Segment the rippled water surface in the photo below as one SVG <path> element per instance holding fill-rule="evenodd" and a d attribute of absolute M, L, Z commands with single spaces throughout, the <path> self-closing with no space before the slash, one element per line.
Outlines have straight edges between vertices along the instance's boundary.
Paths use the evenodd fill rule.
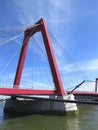
<path fill-rule="evenodd" d="M 83 105 L 79 106 L 79 113 L 76 115 L 59 116 L 43 115 L 38 115 L 34 114 L 28 115 L 13 114 L 3 114 L 3 108 L 4 104 L 2 103 L 0 103 L 0 130 L 98 130 L 98 106 L 87 105 Z"/>

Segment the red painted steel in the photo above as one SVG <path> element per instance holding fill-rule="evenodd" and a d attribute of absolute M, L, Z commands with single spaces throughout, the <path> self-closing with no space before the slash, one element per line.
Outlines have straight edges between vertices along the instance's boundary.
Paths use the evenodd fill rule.
<path fill-rule="evenodd" d="M 98 95 L 98 92 L 92 92 L 80 91 L 73 91 L 72 94 L 77 95 Z M 66 91 L 66 93 L 70 93 L 70 91 Z"/>
<path fill-rule="evenodd" d="M 44 18 L 43 20 L 42 18 L 40 22 L 43 24 L 41 25 L 43 25 L 41 29 L 44 42 L 45 47 L 46 49 L 47 55 L 49 62 L 52 74 L 54 83 L 55 84 L 56 92 L 57 95 L 65 95 L 65 93 L 61 79 L 60 75 L 56 61 L 54 54 L 54 53 L 50 39 L 46 25 Z"/>
<path fill-rule="evenodd" d="M 0 95 L 55 95 L 55 93 L 56 95 L 55 90 L 39 90 L 27 89 L 13 88 L 0 88 Z M 92 96 L 98 96 L 98 92 L 92 92 L 78 91 L 74 91 L 73 94 L 76 95 L 80 95 L 83 96 L 81 95 Z M 67 95 L 70 91 L 66 91 Z"/>
<path fill-rule="evenodd" d="M 19 60 L 17 69 L 15 78 L 14 83 L 14 87 L 17 87 L 18 88 L 20 83 L 22 71 L 23 69 L 24 62 L 26 55 L 27 50 L 29 41 L 29 38 L 25 36 L 24 39 L 22 49 L 20 56 L 20 59 Z"/>
<path fill-rule="evenodd" d="M 38 90 L 26 89 L 12 88 L 0 88 L 0 95 L 54 95 L 55 93 L 55 91 L 53 90 Z"/>
<path fill-rule="evenodd" d="M 49 63 L 51 70 L 53 78 L 53 79 L 55 86 L 55 90 L 56 88 L 55 94 L 60 95 L 65 95 L 65 93 L 61 79 L 59 71 L 57 65 L 56 61 L 52 47 L 52 46 L 48 32 L 45 21 L 46 20 L 42 19 L 40 20 L 35 24 L 36 25 L 28 28 L 27 29 L 25 32 L 25 34 L 23 44 L 21 51 L 20 57 L 16 73 L 14 84 L 14 86 L 19 86 L 21 78 L 21 76 L 24 64 L 26 54 L 28 47 L 30 37 L 35 33 L 39 31 L 41 31 L 43 38 L 46 51 L 49 62 Z M 32 91 L 34 91 L 33 89 Z"/>

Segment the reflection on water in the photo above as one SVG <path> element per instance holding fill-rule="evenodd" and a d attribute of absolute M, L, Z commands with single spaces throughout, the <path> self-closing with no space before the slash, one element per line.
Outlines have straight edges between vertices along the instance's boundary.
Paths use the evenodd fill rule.
<path fill-rule="evenodd" d="M 32 130 L 64 130 L 98 130 L 97 125 L 98 127 L 98 106 L 83 105 L 79 107 L 79 114 L 77 115 L 59 116 L 43 115 L 30 114 L 32 115 L 14 114 L 16 113 L 8 114 L 4 114 L 4 116 L 2 112 L 3 104 L 1 104 L 0 107 L 0 130 Z"/>
<path fill-rule="evenodd" d="M 14 130 L 12 129 L 17 130 L 21 129 L 26 130 L 65 130 L 63 129 L 71 130 L 73 127 L 73 130 L 75 130 L 79 129 L 79 123 L 77 118 L 73 117 L 67 118 L 64 116 L 56 116 L 40 115 L 28 115 L 30 116 L 19 117 L 17 118 L 13 118 L 9 120 L 5 120 L 1 123 L 0 127 L 1 126 L 0 128 L 2 128 L 2 130 Z"/>

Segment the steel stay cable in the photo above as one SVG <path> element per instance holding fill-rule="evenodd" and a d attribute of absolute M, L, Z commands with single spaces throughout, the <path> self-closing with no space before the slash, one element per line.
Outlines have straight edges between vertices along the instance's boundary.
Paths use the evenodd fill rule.
<path fill-rule="evenodd" d="M 13 59 L 16 53 L 14 55 L 6 65 L 1 71 L 0 73 L 2 73 L 6 68 Z M 12 40 L 13 40 L 19 37 L 21 35 L 17 36 L 11 39 Z M 29 38 L 27 37 L 24 42 L 25 44 L 25 41 Z M 32 33 L 32 31 L 30 35 L 29 33 L 29 37 Z M 10 40 L 9 39 L 9 41 L 10 41 Z M 23 46 L 23 45 L 22 44 L 22 46 Z"/>
<path fill-rule="evenodd" d="M 46 57 L 45 55 L 46 55 L 46 52 L 40 47 L 37 41 L 35 40 L 35 38 L 33 38 L 34 42 L 37 43 L 35 45 L 38 45 L 36 47 L 39 49 L 40 52 L 41 52 L 41 55 L 40 56 L 41 58 L 40 60 L 42 61 L 40 63 L 42 63 L 42 67 L 44 64 L 43 64 L 43 58 L 47 59 L 45 61 L 48 59 Z M 50 82 L 49 82 L 50 80 L 49 80 L 48 74 L 46 73 L 46 71 L 42 71 L 46 73 L 47 79 L 49 84 L 48 86 L 52 86 L 50 85 Z M 49 63 L 48 63 L 49 66 Z M 46 65 L 47 66 L 47 64 Z M 50 69 L 50 67 L 49 68 Z M 46 63 L 46 62 L 45 63 Z"/>
<path fill-rule="evenodd" d="M 21 49 L 19 48 L 14 54 L 9 61 L 0 72 L 0 74 L 5 70 L 14 58 L 19 50 Z"/>
<path fill-rule="evenodd" d="M 73 75 L 73 77 L 75 77 L 77 81 L 79 80 L 79 75 L 78 76 L 77 75 L 75 75 L 75 73 L 72 73 L 71 68 L 70 67 L 66 68 L 68 70 L 68 72 L 70 71 L 71 75 Z M 51 33 L 52 37 L 55 40 L 55 42 L 57 42 L 59 45 L 63 50 L 66 50 L 61 46 L 61 44 L 57 41 L 57 39 L 53 36 L 53 34 Z M 61 62 L 62 66 L 64 65 Z M 64 51 L 65 52 L 65 51 Z M 62 73 L 62 72 L 61 72 Z M 77 78 L 78 77 L 78 78 Z M 81 79 L 81 78 L 80 79 Z"/>
<path fill-rule="evenodd" d="M 19 31 L 22 31 L 23 33 L 24 29 L 19 30 L 19 28 L 14 28 L 14 30 L 9 29 L 8 31 L 7 29 L 0 29 L 0 40 L 2 38 L 3 39 L 4 37 L 8 37 L 12 35 L 18 35 L 16 33 L 19 33 Z M 18 31 L 18 32 L 17 32 Z"/>
<path fill-rule="evenodd" d="M 53 38 L 53 40 L 54 38 L 56 42 L 59 43 L 52 33 L 51 34 Z M 63 48 L 61 44 L 59 44 L 63 49 L 64 51 L 64 46 Z M 76 76 L 76 77 L 80 77 L 78 76 L 80 75 Z M 86 76 L 83 74 L 81 74 L 85 76 L 84 77 Z M 77 64 L 76 65 L 77 67 Z M 78 66 L 78 68 L 79 68 L 79 67 Z M 69 71 L 69 70 L 68 69 L 68 71 Z M 81 80 L 81 77 L 80 78 Z"/>
<path fill-rule="evenodd" d="M 25 30 L 23 29 L 27 28 L 27 26 L 11 26 L 13 27 L 8 27 L 0 28 L 0 31 L 4 31 L 15 30 L 15 31 L 18 30 Z"/>
<path fill-rule="evenodd" d="M 50 80 L 49 79 L 50 79 L 48 75 L 50 74 L 53 82 L 52 73 L 50 69 L 49 62 L 47 57 L 46 51 L 44 46 L 44 50 L 39 46 L 38 42 L 36 40 L 37 46 L 40 50 L 42 52 L 42 55 L 40 55 L 41 56 L 41 59 L 42 61 L 44 60 L 42 59 L 44 57 L 46 59 L 46 62 L 45 62 L 46 63 L 46 67 L 48 65 L 47 69 L 48 68 L 48 74 L 46 70 L 45 73 L 47 77 L 47 81 L 48 81 L 50 87 L 51 86 L 52 87 L 50 83 Z M 52 82 L 53 84 L 54 85 L 54 83 Z M 42 57 L 42 56 L 44 56 Z M 53 87 L 54 88 L 54 86 Z M 44 50 L 45 50 L 45 51 Z M 49 73 L 50 72 L 50 73 Z"/>
<path fill-rule="evenodd" d="M 64 48 L 55 37 L 50 31 L 52 38 L 53 36 L 53 38 L 59 45 L 64 51 L 65 52 L 66 52 Z M 71 60 L 72 61 L 74 60 L 67 54 L 67 55 Z M 77 66 L 77 65 L 76 63 L 76 67 L 80 68 Z"/>
<path fill-rule="evenodd" d="M 70 81 L 69 79 L 68 76 L 66 76 L 66 80 L 63 78 L 64 82 L 66 83 L 66 81 L 69 82 Z M 55 42 L 57 42 L 57 40 L 53 38 L 53 36 L 51 32 L 50 33 L 54 41 L 55 40 Z M 63 74 L 65 72 L 63 71 L 63 73 L 62 73 L 62 71 L 60 71 L 61 72 L 61 76 L 64 75 L 63 77 L 65 76 L 65 74 Z M 62 62 L 59 63 L 61 64 L 62 67 L 64 64 L 62 64 Z M 73 76 L 75 75 L 72 73 Z M 74 82 L 73 83 L 71 83 L 73 85 Z M 69 72 L 69 69 L 68 69 Z M 66 75 L 68 75 L 66 74 Z M 59 44 L 60 45 L 60 44 Z M 59 69 L 60 70 L 60 69 Z"/>
<path fill-rule="evenodd" d="M 39 48 L 40 51 L 42 55 L 40 55 L 42 63 L 42 67 L 43 65 L 43 58 L 45 58 L 48 62 L 48 67 L 49 65 L 49 61 L 47 59 L 45 55 L 46 55 L 46 52 L 40 47 L 38 43 L 35 39 L 35 38 L 32 39 L 36 42 L 37 48 Z M 49 81 L 50 81 L 47 73 L 46 72 L 45 70 L 45 72 L 46 74 L 48 79 L 49 86 L 51 86 Z M 50 70 L 50 66 L 49 69 Z M 46 63 L 46 62 L 45 61 L 45 63 Z M 46 64 L 46 66 L 47 66 L 47 65 Z M 51 72 L 52 71 L 50 71 L 50 72 Z M 52 75 L 52 74 L 51 73 L 51 75 Z"/>
<path fill-rule="evenodd" d="M 35 27 L 40 25 L 41 24 L 36 24 L 27 28 L 28 29 L 31 27 Z M 14 38 L 18 38 L 19 34 L 18 36 L 12 38 L 11 40 L 14 40 Z M 27 36 L 30 37 L 32 33 L 32 32 Z M 9 42 L 10 40 L 6 41 L 4 42 Z M 26 38 L 25 40 L 27 40 Z M 34 30 L 33 29 L 33 31 L 34 31 Z M 23 34 L 23 33 L 22 32 L 22 34 Z M 20 33 L 20 35 L 21 35 L 21 34 Z M 25 41 L 24 40 L 24 42 L 25 42 Z"/>
<path fill-rule="evenodd" d="M 0 33 L 0 41 L 2 41 L 2 40 L 10 38 L 18 35 L 22 33 L 23 31 L 22 32 L 14 33 L 13 32 L 11 33 L 2 34 L 2 36 Z"/>

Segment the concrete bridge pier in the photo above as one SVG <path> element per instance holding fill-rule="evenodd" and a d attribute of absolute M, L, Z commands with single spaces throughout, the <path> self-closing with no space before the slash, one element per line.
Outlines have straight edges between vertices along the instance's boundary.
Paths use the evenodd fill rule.
<path fill-rule="evenodd" d="M 53 110 L 59 111 L 63 112 L 62 111 L 66 113 L 70 112 L 74 112 L 78 111 L 78 109 L 76 103 L 72 103 L 60 102 L 55 102 L 57 101 L 51 103 L 51 105 Z M 67 94 L 69 95 L 59 96 L 55 96 L 51 97 L 53 96 L 49 97 L 52 99 L 61 100 L 75 100 L 74 95 L 72 94 Z"/>
<path fill-rule="evenodd" d="M 5 103 L 4 111 L 7 112 L 13 112 L 28 113 L 44 114 L 61 114 L 65 115 L 67 113 L 76 112 L 78 109 L 76 103 L 68 103 L 53 101 L 50 99 L 57 100 L 61 100 L 65 99 L 70 100 L 74 100 L 74 97 L 71 93 L 70 95 L 66 95 L 62 97 L 63 96 L 50 96 L 48 101 L 44 99 L 23 99 L 17 98 L 16 100 L 10 99 L 8 99 Z"/>

